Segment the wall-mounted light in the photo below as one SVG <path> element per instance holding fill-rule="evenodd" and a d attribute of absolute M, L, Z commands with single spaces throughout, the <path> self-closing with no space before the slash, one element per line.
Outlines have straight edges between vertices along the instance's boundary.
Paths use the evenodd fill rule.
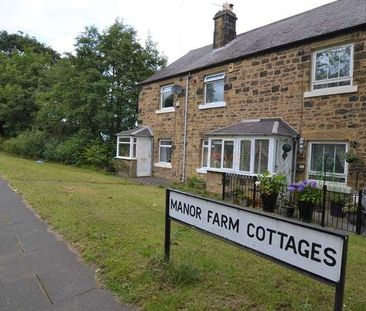
<path fill-rule="evenodd" d="M 304 150 L 304 138 L 301 137 L 299 140 L 299 153 L 302 154 L 303 154 Z"/>

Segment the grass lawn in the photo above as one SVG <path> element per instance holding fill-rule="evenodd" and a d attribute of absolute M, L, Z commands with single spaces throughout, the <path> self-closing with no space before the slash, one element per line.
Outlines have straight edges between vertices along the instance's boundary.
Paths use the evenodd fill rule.
<path fill-rule="evenodd" d="M 171 263 L 167 266 L 163 261 L 164 218 L 165 190 L 157 187 L 133 184 L 123 179 L 88 170 L 53 164 L 41 164 L 31 161 L 0 154 L 0 175 L 8 180 L 46 221 L 70 243 L 77 246 L 85 260 L 94 264 L 103 283 L 117 293 L 123 302 L 134 304 L 147 310 L 333 310 L 334 289 L 293 271 L 281 267 L 266 260 L 185 227 L 173 223 L 172 232 Z M 366 310 L 366 238 L 352 235 L 350 239 L 347 270 L 345 300 L 345 310 Z"/>

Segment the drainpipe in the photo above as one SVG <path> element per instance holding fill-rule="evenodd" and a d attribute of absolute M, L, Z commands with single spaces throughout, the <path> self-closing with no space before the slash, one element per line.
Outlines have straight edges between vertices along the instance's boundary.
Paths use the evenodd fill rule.
<path fill-rule="evenodd" d="M 184 121 L 184 129 L 183 148 L 183 156 L 182 171 L 182 175 L 181 182 L 185 182 L 186 176 L 185 172 L 186 168 L 186 154 L 187 134 L 187 128 L 188 108 L 188 100 L 189 88 L 189 84 L 190 72 L 186 77 L 185 97 L 185 102 Z"/>
<path fill-rule="evenodd" d="M 298 149 L 298 137 L 295 138 L 293 142 L 293 158 L 292 165 L 293 163 L 292 173 L 291 182 L 296 182 L 297 163 Z"/>

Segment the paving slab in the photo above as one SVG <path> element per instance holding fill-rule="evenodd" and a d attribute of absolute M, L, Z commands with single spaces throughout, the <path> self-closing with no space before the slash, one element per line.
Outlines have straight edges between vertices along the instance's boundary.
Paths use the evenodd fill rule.
<path fill-rule="evenodd" d="M 99 289 L 94 270 L 83 262 L 76 253 L 71 251 L 68 246 L 58 239 L 55 234 L 49 231 L 48 225 L 37 217 L 32 209 L 28 208 L 17 193 L 8 187 L 6 182 L 0 178 L 0 311 L 14 310 L 25 311 L 41 310 L 60 311 L 64 310 L 77 311 L 94 311 L 135 310 L 137 309 L 118 303 L 111 291 Z"/>
<path fill-rule="evenodd" d="M 10 311 L 18 310 L 21 311 L 37 311 L 43 309 L 48 308 L 52 305 L 49 300 L 43 291 L 36 276 L 32 275 L 30 277 L 7 284 L 0 285 L 0 310 L 5 311 L 9 310 Z"/>
<path fill-rule="evenodd" d="M 117 302 L 112 294 L 108 291 L 101 289 L 94 289 L 96 290 L 89 291 L 83 294 L 73 297 L 69 300 L 65 302 L 53 306 L 41 311 L 75 311 L 86 310 L 86 306 L 88 311 L 121 311 L 136 310 L 135 308 L 124 306 L 123 305 L 121 309 L 121 304 Z"/>

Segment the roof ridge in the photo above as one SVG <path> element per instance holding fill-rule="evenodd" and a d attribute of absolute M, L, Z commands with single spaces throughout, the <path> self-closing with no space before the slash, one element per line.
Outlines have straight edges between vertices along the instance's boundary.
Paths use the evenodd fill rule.
<path fill-rule="evenodd" d="M 242 33 L 238 34 L 234 40 L 240 36 L 245 35 L 251 32 L 256 31 L 261 29 L 278 23 L 283 22 L 290 19 L 303 15 L 312 11 L 317 10 L 323 7 L 330 5 L 332 5 L 337 2 L 343 0 L 333 0 L 332 2 L 324 4 L 300 13 L 284 18 L 273 22 L 268 24 L 257 27 Z"/>

